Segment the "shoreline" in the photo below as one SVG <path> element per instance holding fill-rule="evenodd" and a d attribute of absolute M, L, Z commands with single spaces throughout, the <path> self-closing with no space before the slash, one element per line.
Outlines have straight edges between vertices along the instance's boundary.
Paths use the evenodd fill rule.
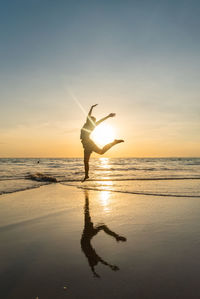
<path fill-rule="evenodd" d="M 110 179 L 98 180 L 88 180 L 83 183 L 78 180 L 65 180 L 49 182 L 45 180 L 41 180 L 21 179 L 19 180 L 17 179 L 0 181 L 0 186 L 2 191 L 0 191 L 0 198 L 5 195 L 39 188 L 43 186 L 54 184 L 58 184 L 84 190 L 84 189 L 96 191 L 102 191 L 106 190 L 112 192 L 126 194 L 140 195 L 147 196 L 173 197 L 177 197 L 182 198 L 182 197 L 191 198 L 200 198 L 200 195 L 197 191 L 197 194 L 187 194 L 187 189 L 185 194 L 181 192 L 180 194 L 176 193 L 173 193 L 173 189 L 168 193 L 160 191 L 160 192 L 157 191 L 162 185 L 168 183 L 168 188 L 170 187 L 170 183 L 177 184 L 177 188 L 179 183 L 186 181 L 187 183 L 191 181 L 193 184 L 196 183 L 196 185 L 190 186 L 194 191 L 200 178 L 177 178 L 165 179 L 161 178 L 157 179 L 153 178 L 154 179 L 126 179 L 114 180 Z M 116 184 L 118 182 L 123 182 L 121 181 L 132 182 L 143 183 L 142 187 L 146 185 L 143 184 L 151 184 L 151 186 L 157 184 L 158 188 L 154 188 L 154 192 L 150 191 L 144 191 L 140 187 L 141 191 L 135 190 L 128 190 L 128 188 L 125 190 L 117 189 L 118 185 L 111 187 L 109 190 L 109 186 L 103 184 L 107 182 Z M 94 181 L 97 185 L 93 186 L 91 185 Z M 80 182 L 80 185 L 74 184 Z M 6 186 L 5 181 L 8 182 Z M 21 183 L 19 188 L 19 182 Z M 98 186 L 98 183 L 102 184 Z M 9 183 L 11 186 L 10 188 Z"/>

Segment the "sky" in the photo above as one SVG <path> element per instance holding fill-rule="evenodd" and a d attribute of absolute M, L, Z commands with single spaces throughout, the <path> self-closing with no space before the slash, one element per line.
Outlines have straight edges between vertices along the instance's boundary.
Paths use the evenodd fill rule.
<path fill-rule="evenodd" d="M 126 0 L 94 0 L 88 1 L 48 0 L 22 0 L 0 1 L 0 157 L 81 157 L 80 129 L 85 121 L 85 116 L 91 105 L 98 103 L 94 110 L 94 114 L 98 119 L 112 112 L 116 112 L 116 117 L 105 121 L 115 128 L 117 137 L 123 138 L 125 142 L 111 149 L 105 156 L 110 157 L 172 157 L 200 156 L 200 37 L 199 33 L 200 23 L 200 1 Z"/>

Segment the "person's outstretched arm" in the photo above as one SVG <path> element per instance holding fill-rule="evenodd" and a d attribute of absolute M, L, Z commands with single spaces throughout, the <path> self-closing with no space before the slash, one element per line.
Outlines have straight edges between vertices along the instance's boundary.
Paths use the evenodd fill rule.
<path fill-rule="evenodd" d="M 89 111 L 88 116 L 91 116 L 93 108 L 97 106 L 99 104 L 94 104 L 96 105 L 92 105 Z"/>
<path fill-rule="evenodd" d="M 113 117 L 117 114 L 113 113 L 110 113 L 110 114 L 96 122 L 96 127 L 98 125 L 107 119 L 111 117 Z"/>

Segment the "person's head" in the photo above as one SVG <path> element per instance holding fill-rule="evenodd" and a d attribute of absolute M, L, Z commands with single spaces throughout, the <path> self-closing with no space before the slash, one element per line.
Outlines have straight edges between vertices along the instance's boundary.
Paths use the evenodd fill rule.
<path fill-rule="evenodd" d="M 93 116 L 91 116 L 92 121 L 95 123 L 96 122 L 96 118 Z"/>
<path fill-rule="evenodd" d="M 96 118 L 93 116 L 88 116 L 87 121 L 87 123 L 92 124 L 90 123 L 95 124 L 96 122 Z"/>

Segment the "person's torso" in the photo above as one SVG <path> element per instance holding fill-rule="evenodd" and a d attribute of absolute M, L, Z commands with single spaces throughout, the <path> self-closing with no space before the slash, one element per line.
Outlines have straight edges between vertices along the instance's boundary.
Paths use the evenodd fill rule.
<path fill-rule="evenodd" d="M 95 128 L 95 124 L 90 121 L 91 122 L 86 122 L 82 128 L 81 130 L 80 139 L 84 141 L 85 140 L 89 139 L 90 137 L 90 135 Z"/>

